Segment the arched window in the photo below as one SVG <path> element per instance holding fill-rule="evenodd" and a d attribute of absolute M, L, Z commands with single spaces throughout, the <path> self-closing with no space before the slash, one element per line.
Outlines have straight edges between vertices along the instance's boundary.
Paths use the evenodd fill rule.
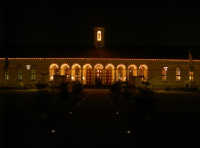
<path fill-rule="evenodd" d="M 51 64 L 49 68 L 49 74 L 51 82 L 53 79 L 54 81 L 54 76 L 58 74 L 59 70 L 59 66 L 56 64 Z"/>
<path fill-rule="evenodd" d="M 73 81 L 81 81 L 81 66 L 78 64 L 73 64 L 72 66 L 71 79 Z"/>
<path fill-rule="evenodd" d="M 137 66 L 135 65 L 129 65 L 128 70 L 128 79 L 131 80 L 135 77 L 137 76 Z"/>
<path fill-rule="evenodd" d="M 83 79 L 83 84 L 90 85 L 91 85 L 92 81 L 92 66 L 89 64 L 85 64 L 83 67 L 83 74 L 82 81 Z"/>
<path fill-rule="evenodd" d="M 167 80 L 167 78 L 168 66 L 167 68 L 166 66 L 162 68 L 161 73 L 161 79 L 163 80 Z"/>
<path fill-rule="evenodd" d="M 181 80 L 181 71 L 179 67 L 177 67 L 176 70 L 176 80 L 179 81 Z"/>
<path fill-rule="evenodd" d="M 60 68 L 60 75 L 65 76 L 66 76 L 66 80 L 70 80 L 70 66 L 67 64 L 62 64 Z"/>
<path fill-rule="evenodd" d="M 119 81 L 126 81 L 126 66 L 122 64 L 119 64 L 117 67 L 116 79 Z"/>
<path fill-rule="evenodd" d="M 114 82 L 115 74 L 115 70 L 113 69 L 115 69 L 113 64 L 108 64 L 105 68 L 105 73 L 106 81 L 106 85 L 110 85 Z"/>
<path fill-rule="evenodd" d="M 103 72 L 104 66 L 101 64 L 97 64 L 94 66 L 95 76 L 95 83 L 103 83 Z"/>
<path fill-rule="evenodd" d="M 141 79 L 143 81 L 147 81 L 148 79 L 148 66 L 144 64 L 142 65 L 140 65 L 138 73 L 138 75 Z"/>

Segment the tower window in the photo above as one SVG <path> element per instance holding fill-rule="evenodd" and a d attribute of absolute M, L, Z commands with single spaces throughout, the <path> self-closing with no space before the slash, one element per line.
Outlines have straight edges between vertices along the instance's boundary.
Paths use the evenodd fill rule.
<path fill-rule="evenodd" d="M 97 41 L 102 41 L 102 35 L 101 31 L 97 31 Z"/>

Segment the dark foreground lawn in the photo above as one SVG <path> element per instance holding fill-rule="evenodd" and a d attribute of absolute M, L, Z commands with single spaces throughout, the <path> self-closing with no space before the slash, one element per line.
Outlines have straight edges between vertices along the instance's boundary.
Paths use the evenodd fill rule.
<path fill-rule="evenodd" d="M 102 147 L 104 144 L 109 145 L 125 147 L 136 147 L 149 146 L 157 147 L 190 146 L 198 144 L 200 131 L 200 95 L 197 93 L 182 93 L 178 92 L 168 93 L 165 92 L 153 94 L 153 101 L 150 105 L 151 111 L 148 111 L 149 107 L 148 105 L 139 103 L 127 103 L 125 100 L 116 105 L 111 98 L 111 93 L 107 90 L 92 90 L 85 90 L 79 97 L 82 99 L 77 99 L 77 101 L 73 102 L 74 96 L 69 99 L 65 99 L 55 92 L 48 92 L 44 91 L 38 92 L 1 92 L 0 96 L 1 110 L 1 124 L 3 132 L 2 137 L 4 146 L 7 147 L 23 147 L 22 146 L 34 148 L 46 147 L 48 148 L 59 147 L 70 147 L 74 145 L 82 147 Z"/>

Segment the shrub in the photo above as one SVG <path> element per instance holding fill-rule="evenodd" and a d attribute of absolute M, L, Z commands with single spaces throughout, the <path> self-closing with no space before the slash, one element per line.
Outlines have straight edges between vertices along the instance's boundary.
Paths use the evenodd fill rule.
<path fill-rule="evenodd" d="M 47 84 L 39 83 L 37 83 L 36 86 L 36 88 L 41 89 L 48 87 L 47 86 Z"/>

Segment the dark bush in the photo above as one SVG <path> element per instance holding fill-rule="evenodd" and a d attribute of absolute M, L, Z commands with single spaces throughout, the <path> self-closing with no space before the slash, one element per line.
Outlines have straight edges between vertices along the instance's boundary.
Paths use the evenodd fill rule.
<path fill-rule="evenodd" d="M 39 83 L 37 83 L 36 86 L 36 88 L 41 89 L 48 87 L 47 86 L 47 84 Z"/>

